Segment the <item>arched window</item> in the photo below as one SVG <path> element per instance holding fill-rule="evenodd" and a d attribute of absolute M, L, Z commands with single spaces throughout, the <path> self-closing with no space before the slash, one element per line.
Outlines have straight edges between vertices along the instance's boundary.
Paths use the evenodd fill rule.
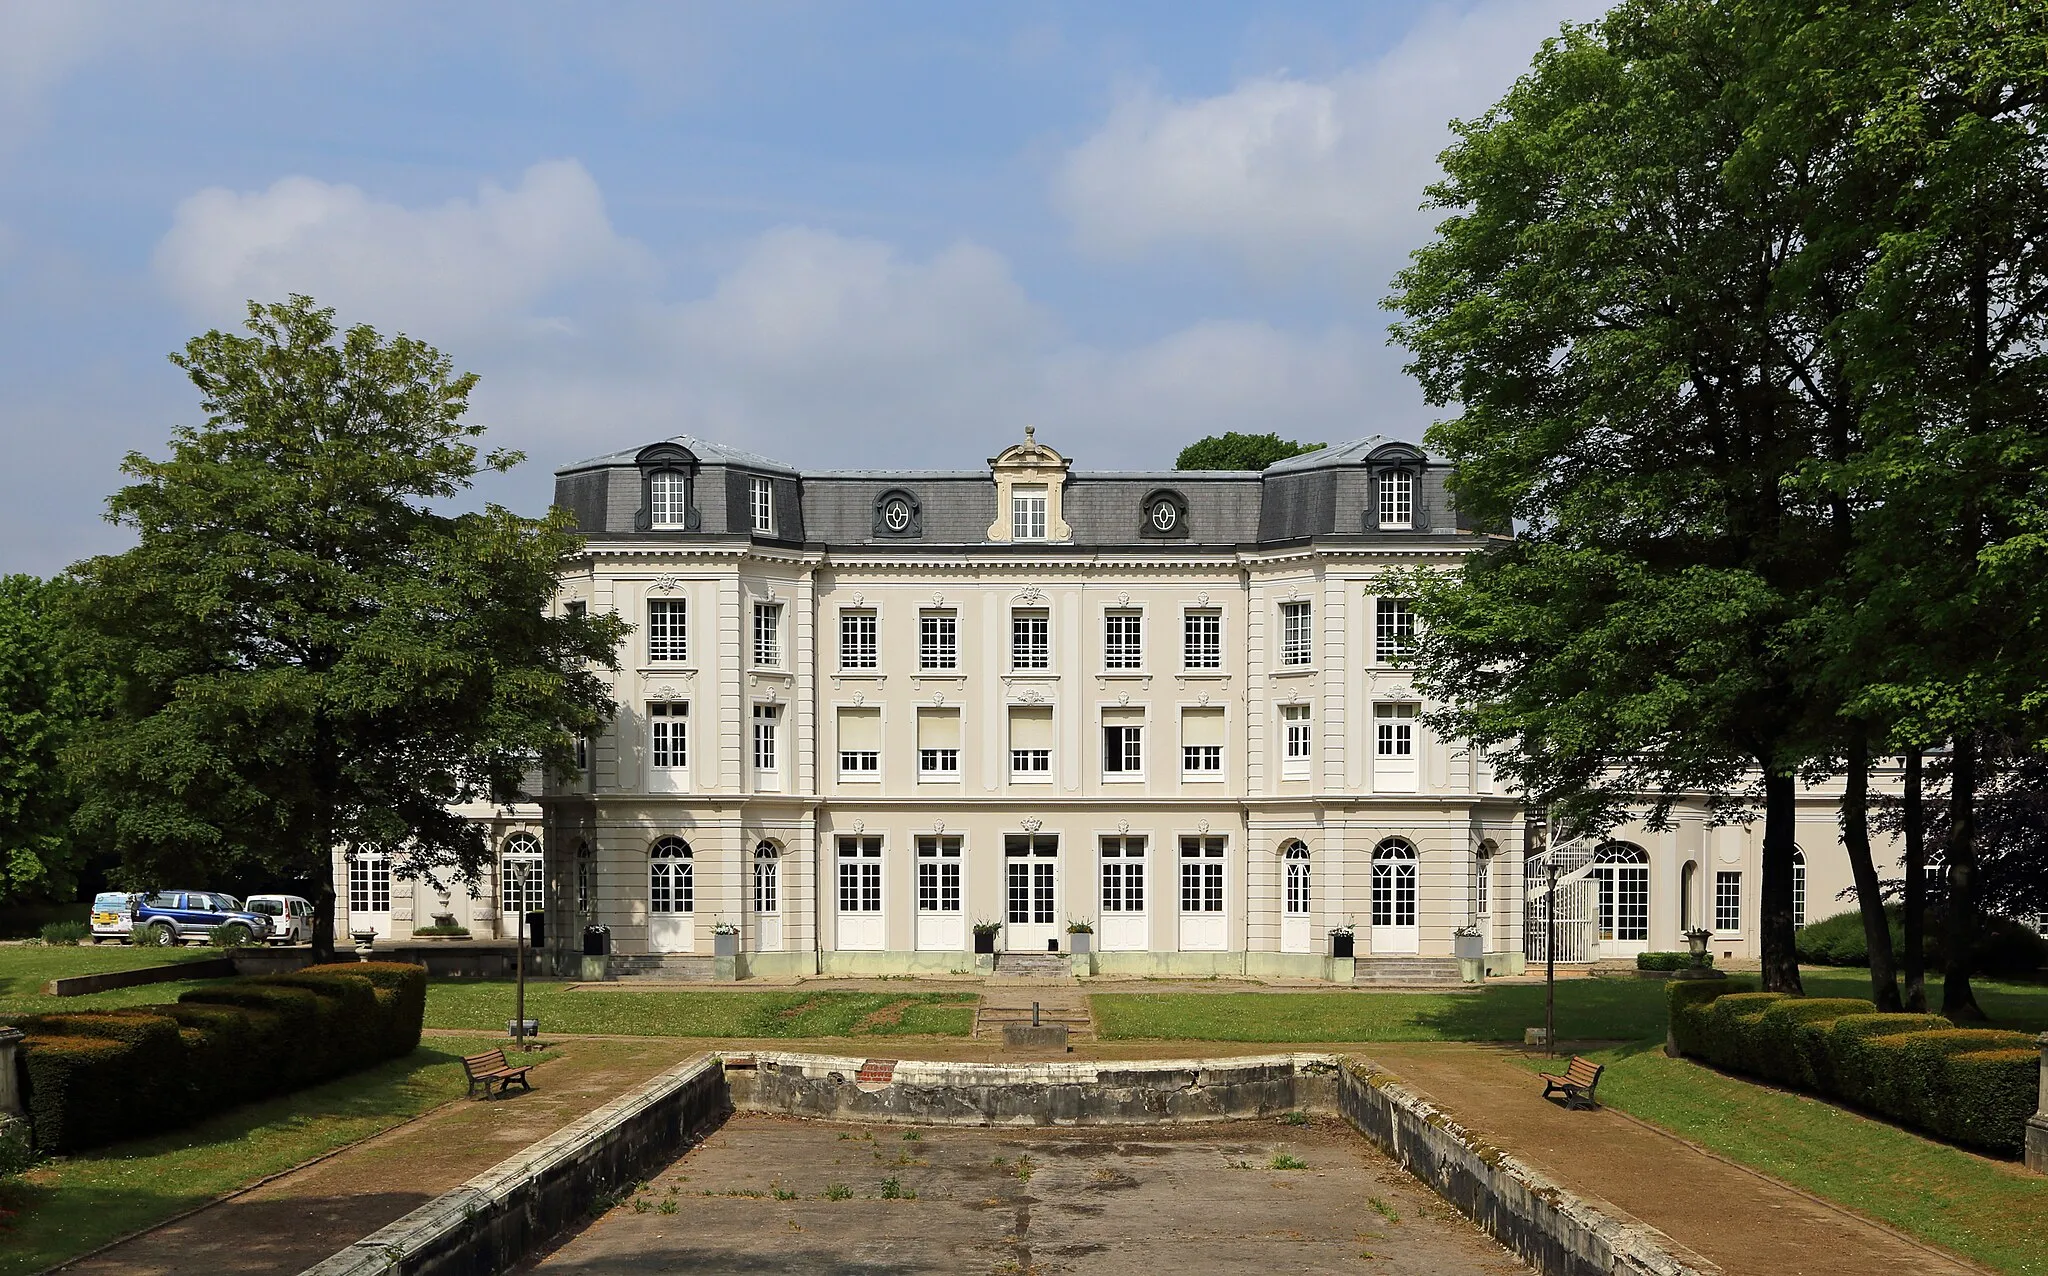
<path fill-rule="evenodd" d="M 762 841 L 755 848 L 753 866 L 753 899 L 754 911 L 759 914 L 776 914 L 779 910 L 779 848 L 772 842 Z"/>
<path fill-rule="evenodd" d="M 1806 922 L 1806 859 L 1802 850 L 1795 847 L 1793 854 L 1793 917 L 1795 928 L 1805 927 Z"/>
<path fill-rule="evenodd" d="M 1302 841 L 1296 840 L 1288 843 L 1283 853 L 1285 868 L 1284 906 L 1286 915 L 1306 916 L 1311 910 L 1311 856 L 1308 847 Z"/>
<path fill-rule="evenodd" d="M 1373 852 L 1372 869 L 1371 924 L 1376 927 L 1414 927 L 1417 923 L 1417 853 L 1413 845 L 1403 838 L 1393 837 L 1382 841 Z"/>
<path fill-rule="evenodd" d="M 1489 839 L 1482 842 L 1475 853 L 1475 900 L 1474 909 L 1475 917 L 1482 919 L 1490 917 L 1491 910 L 1492 876 L 1493 860 L 1497 851 L 1497 844 Z"/>
<path fill-rule="evenodd" d="M 1646 942 L 1648 938 L 1649 888 L 1648 854 L 1641 848 L 1627 842 L 1609 842 L 1596 849 L 1593 874 L 1598 884 L 1598 931 L 1600 939 L 1621 942 Z"/>
<path fill-rule="evenodd" d="M 531 832 L 513 832 L 502 843 L 500 861 L 501 907 L 505 916 L 516 918 L 543 908 L 544 880 L 541 840 Z"/>
<path fill-rule="evenodd" d="M 686 527 L 688 510 L 687 477 L 681 470 L 664 469 L 655 471 L 648 476 L 650 522 L 653 529 L 679 529 Z"/>
<path fill-rule="evenodd" d="M 657 840 L 651 848 L 649 866 L 650 881 L 649 908 L 653 914 L 686 914 L 694 912 L 693 854 L 689 844 L 679 837 L 667 836 Z"/>
<path fill-rule="evenodd" d="M 382 852 L 358 850 L 349 857 L 349 910 L 351 914 L 372 913 L 386 913 L 390 912 L 391 878 L 389 860 Z"/>
<path fill-rule="evenodd" d="M 579 917 L 587 918 L 591 916 L 594 903 L 594 855 L 588 843 L 580 841 L 576 844 L 575 857 L 575 887 L 576 909 Z"/>

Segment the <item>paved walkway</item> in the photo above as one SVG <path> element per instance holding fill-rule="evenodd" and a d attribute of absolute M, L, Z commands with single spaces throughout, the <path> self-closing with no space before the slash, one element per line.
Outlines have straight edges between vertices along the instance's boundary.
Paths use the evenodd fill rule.
<path fill-rule="evenodd" d="M 503 1159 L 695 1052 L 691 1042 L 644 1039 L 570 1042 L 560 1056 L 535 1067 L 532 1092 L 497 1101 L 456 1102 L 255 1189 L 138 1236 L 61 1270 L 95 1276 L 267 1276 L 300 1271 L 498 1163 Z"/>
<path fill-rule="evenodd" d="M 1985 1270 L 1840 1208 L 1814 1199 L 1777 1180 L 1710 1155 L 1694 1145 L 1614 1111 L 1571 1112 L 1541 1098 L 1541 1085 L 1520 1062 L 1525 1056 L 1510 1047 L 1379 1043 L 1357 1049 L 1456 1116 L 1457 1120 L 1611 1213 L 1645 1223 L 1705 1260 L 1701 1268 L 1734 1276 L 1865 1276 L 1883 1271 L 1931 1276 L 1976 1276 Z"/>

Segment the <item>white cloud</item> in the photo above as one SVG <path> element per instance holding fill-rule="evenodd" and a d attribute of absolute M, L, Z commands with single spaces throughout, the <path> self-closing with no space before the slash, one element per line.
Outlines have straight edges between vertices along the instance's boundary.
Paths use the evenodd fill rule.
<path fill-rule="evenodd" d="M 474 197 L 417 210 L 374 199 L 355 186 L 290 176 L 257 193 L 208 188 L 182 201 L 155 254 L 153 266 L 160 282 L 185 306 L 212 319 L 231 319 L 249 299 L 275 301 L 292 292 L 306 293 L 356 318 L 415 332 L 466 333 L 507 324 L 554 323 L 532 311 L 576 286 L 646 280 L 653 268 L 644 250 L 612 229 L 597 184 L 578 162 L 567 160 L 536 164 L 509 190 L 486 181 Z"/>
<path fill-rule="evenodd" d="M 1371 287 L 1382 286 L 1429 224 L 1420 210 L 1424 187 L 1439 174 L 1435 159 L 1450 139 L 1448 121 L 1481 113 L 1529 63 L 1541 41 L 1563 21 L 1591 19 L 1605 7 L 1597 0 L 1486 0 L 1468 7 L 1438 3 L 1394 48 L 1377 60 L 1320 82 L 1279 74 L 1254 78 L 1219 96 L 1181 101 L 1141 90 L 1118 103 L 1100 129 L 1067 156 L 1055 178 L 1054 199 L 1085 251 L 1123 260 L 1177 245 L 1221 246 L 1260 274 L 1337 270 Z"/>

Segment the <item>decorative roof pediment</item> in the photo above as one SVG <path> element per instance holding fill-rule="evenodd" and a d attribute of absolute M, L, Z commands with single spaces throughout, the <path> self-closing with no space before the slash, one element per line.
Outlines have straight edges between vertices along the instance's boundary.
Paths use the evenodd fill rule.
<path fill-rule="evenodd" d="M 696 468 L 699 462 L 696 454 L 686 446 L 670 440 L 665 440 L 645 447 L 635 454 L 634 463 L 642 469 L 669 467 Z"/>
<path fill-rule="evenodd" d="M 996 508 L 988 532 L 988 540 L 1003 544 L 1020 538 L 1014 532 L 1012 517 L 1012 495 L 1020 486 L 1029 489 L 1043 486 L 1045 490 L 1045 525 L 1043 537 L 1031 537 L 1052 542 L 1064 542 L 1072 540 L 1072 530 L 1062 516 L 1063 490 L 1072 461 L 1035 439 L 1035 427 L 1026 425 L 1024 441 L 1006 448 L 989 461 L 995 486 Z"/>
<path fill-rule="evenodd" d="M 1071 467 L 1071 462 L 1049 446 L 1035 441 L 1035 426 L 1026 425 L 1024 442 L 1011 445 L 989 461 L 991 468 L 997 471 L 1008 469 L 1056 470 L 1063 475 Z"/>

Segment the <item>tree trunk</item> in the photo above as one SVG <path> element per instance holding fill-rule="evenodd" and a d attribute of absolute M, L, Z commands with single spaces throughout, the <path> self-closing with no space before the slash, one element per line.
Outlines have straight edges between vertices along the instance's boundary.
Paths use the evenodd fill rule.
<path fill-rule="evenodd" d="M 314 923 L 311 940 L 314 963 L 331 962 L 334 958 L 336 932 L 335 917 L 337 902 L 332 865 L 330 856 L 326 872 L 316 877 L 313 892 Z"/>
<path fill-rule="evenodd" d="M 1842 837 L 1852 871 L 1869 957 L 1873 999 L 1879 1011 L 1896 1012 L 1903 1008 L 1896 978 L 1896 965 L 1878 874 L 1872 857 L 1868 821 L 1869 743 L 1867 733 L 1857 730 L 1848 749 L 1846 786 L 1841 809 Z"/>
<path fill-rule="evenodd" d="M 1765 822 L 1761 900 L 1761 953 L 1763 990 L 1797 995 L 1804 994 L 1797 957 L 1793 914 L 1796 780 L 1793 776 L 1765 770 Z"/>
<path fill-rule="evenodd" d="M 1978 778 L 1978 743 L 1974 733 L 1965 731 L 1955 738 L 1951 782 L 1949 831 L 1944 846 L 1944 861 L 1948 871 L 1946 898 L 1946 942 L 1943 1014 L 1955 1022 L 1979 1022 L 1987 1018 L 1975 1000 L 1969 979 L 1978 927 L 1975 900 L 1977 859 L 1975 801 Z"/>
<path fill-rule="evenodd" d="M 1903 917 L 1904 1004 L 1907 1010 L 1918 1013 L 1927 1012 L 1924 947 L 1926 898 L 1925 859 L 1925 818 L 1923 802 L 1923 752 L 1917 747 L 1907 754 L 1904 779 L 1903 818 L 1905 847 Z"/>

